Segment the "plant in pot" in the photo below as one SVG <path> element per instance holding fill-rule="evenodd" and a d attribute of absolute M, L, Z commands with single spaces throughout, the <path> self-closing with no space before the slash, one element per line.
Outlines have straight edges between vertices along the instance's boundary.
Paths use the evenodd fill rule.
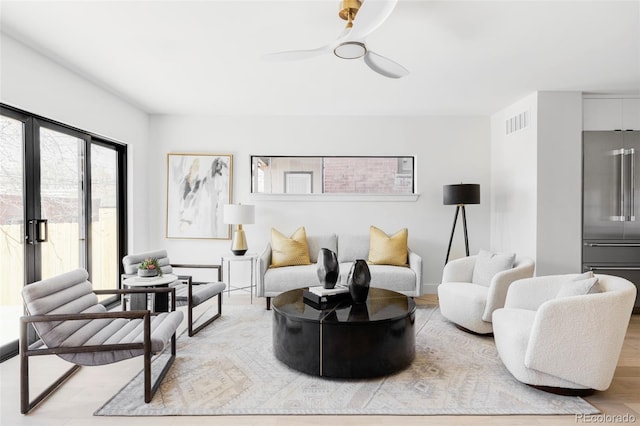
<path fill-rule="evenodd" d="M 147 277 L 162 276 L 162 271 L 159 265 L 157 258 L 146 258 L 140 265 L 137 272 L 138 276 L 143 277 Z"/>

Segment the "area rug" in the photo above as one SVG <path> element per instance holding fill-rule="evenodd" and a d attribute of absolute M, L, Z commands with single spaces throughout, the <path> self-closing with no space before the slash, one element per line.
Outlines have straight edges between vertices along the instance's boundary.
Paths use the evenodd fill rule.
<path fill-rule="evenodd" d="M 184 334 L 178 338 L 177 358 L 152 401 L 146 405 L 143 400 L 142 373 L 138 375 L 94 414 L 102 416 L 233 415 L 486 415 L 541 414 L 596 414 L 598 410 L 581 398 L 554 395 L 531 388 L 515 380 L 501 363 L 491 337 L 476 336 L 460 331 L 444 319 L 436 307 L 420 307 L 416 314 L 416 359 L 408 369 L 388 377 L 363 380 L 336 380 L 309 376 L 288 368 L 276 359 L 272 351 L 272 311 L 266 311 L 262 305 L 224 305 L 222 317 L 192 338 Z"/>

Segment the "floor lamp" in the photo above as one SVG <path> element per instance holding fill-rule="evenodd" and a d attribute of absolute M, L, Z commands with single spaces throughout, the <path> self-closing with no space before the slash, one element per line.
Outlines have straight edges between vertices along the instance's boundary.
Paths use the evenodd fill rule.
<path fill-rule="evenodd" d="M 470 204 L 480 204 L 480 184 L 455 184 L 451 185 L 443 185 L 443 205 L 456 205 L 456 209 L 450 238 L 445 263 L 448 263 L 450 253 L 458 215 L 461 209 L 462 213 L 466 256 L 469 256 L 469 249 L 466 218 L 465 205 Z"/>

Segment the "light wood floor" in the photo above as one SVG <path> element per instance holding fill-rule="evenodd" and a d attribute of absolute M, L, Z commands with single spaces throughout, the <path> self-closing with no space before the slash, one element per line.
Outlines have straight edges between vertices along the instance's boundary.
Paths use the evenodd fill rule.
<path fill-rule="evenodd" d="M 416 425 L 573 425 L 583 423 L 604 423 L 595 419 L 580 420 L 573 416 L 338 416 L 254 416 L 186 417 L 99 417 L 91 415 L 133 377 L 142 367 L 142 359 L 133 359 L 106 366 L 83 368 L 78 372 L 54 394 L 28 415 L 24 416 L 19 413 L 19 359 L 15 357 L 0 365 L 0 426 L 34 425 L 43 426 L 128 425 L 261 425 L 265 426 L 276 425 L 290 426 L 299 425 L 366 425 L 370 426 L 391 425 L 411 426 Z M 586 399 L 607 415 L 628 415 L 636 417 L 636 424 L 640 422 L 640 314 L 632 317 L 613 382 L 608 391 L 598 393 Z M 54 357 L 42 357 L 32 364 L 32 396 L 64 370 L 66 364 Z M 249 304 L 249 295 L 237 293 L 225 299 L 224 304 Z M 416 301 L 420 304 L 432 304 L 437 302 L 435 296 L 425 296 Z M 264 304 L 264 299 L 254 299 L 254 303 Z"/>

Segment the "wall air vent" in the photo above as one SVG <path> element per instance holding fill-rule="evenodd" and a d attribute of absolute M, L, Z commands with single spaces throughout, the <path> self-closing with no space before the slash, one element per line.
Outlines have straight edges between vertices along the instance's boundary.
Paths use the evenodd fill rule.
<path fill-rule="evenodd" d="M 506 135 L 510 134 L 528 127 L 529 123 L 529 114 L 527 110 L 521 113 L 510 118 L 505 121 L 505 125 Z"/>

